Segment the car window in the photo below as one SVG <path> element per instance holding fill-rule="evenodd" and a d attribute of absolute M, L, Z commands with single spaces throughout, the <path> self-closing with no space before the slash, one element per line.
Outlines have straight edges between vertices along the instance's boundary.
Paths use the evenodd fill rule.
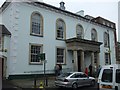
<path fill-rule="evenodd" d="M 102 76 L 102 80 L 101 78 L 102 82 L 112 82 L 113 72 L 113 70 L 111 69 L 104 69 Z"/>
<path fill-rule="evenodd" d="M 59 75 L 59 77 L 66 77 L 70 75 L 71 74 L 73 73 L 61 73 L 63 74 Z"/>
<path fill-rule="evenodd" d="M 80 78 L 80 74 L 74 74 L 69 78 Z"/>
<path fill-rule="evenodd" d="M 86 78 L 88 76 L 85 74 L 80 74 L 81 79 L 82 78 Z"/>
<path fill-rule="evenodd" d="M 117 69 L 116 72 L 116 83 L 120 83 L 120 69 Z"/>

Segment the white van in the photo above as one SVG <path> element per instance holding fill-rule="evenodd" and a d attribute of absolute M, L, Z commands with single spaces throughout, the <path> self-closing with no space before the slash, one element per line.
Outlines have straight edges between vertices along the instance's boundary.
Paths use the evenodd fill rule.
<path fill-rule="evenodd" d="M 100 73 L 99 72 L 98 83 L 98 90 L 120 90 L 120 64 L 115 64 L 113 65 L 107 65 L 102 67 Z"/>

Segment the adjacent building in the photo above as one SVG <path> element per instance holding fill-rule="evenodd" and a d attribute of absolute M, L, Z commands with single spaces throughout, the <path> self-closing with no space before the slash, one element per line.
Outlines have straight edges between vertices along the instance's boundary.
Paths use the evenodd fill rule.
<path fill-rule="evenodd" d="M 118 3 L 118 37 L 117 50 L 117 63 L 120 63 L 120 0 Z"/>
<path fill-rule="evenodd" d="M 33 2 L 30 0 L 25 1 L 27 2 L 14 2 L 14 0 L 10 1 L 12 2 L 6 2 L 2 5 L 0 15 L 2 17 L 1 24 L 3 26 L 9 31 L 9 35 L 2 36 L 1 53 L 1 58 L 3 59 L 4 63 L 3 67 L 4 71 L 3 73 L 4 73 L 3 77 L 10 78 L 14 77 L 15 76 L 20 76 L 38 74 L 43 74 L 44 64 L 43 66 L 43 61 L 42 61 L 37 57 L 41 53 L 45 53 L 46 67 L 46 73 L 49 74 L 53 74 L 54 72 L 54 68 L 56 64 L 61 64 L 63 72 L 70 71 L 84 71 L 86 67 L 87 69 L 91 63 L 92 67 L 93 65 L 93 71 L 97 71 L 96 70 L 99 65 L 115 64 L 116 62 L 116 51 L 115 47 L 116 43 L 116 28 L 115 23 L 105 19 L 101 17 L 92 17 L 89 15 L 84 15 L 84 14 L 83 10 L 78 13 L 73 13 L 69 11 L 65 10 L 65 3 L 61 2 L 59 8 L 45 3 L 43 2 Z"/>

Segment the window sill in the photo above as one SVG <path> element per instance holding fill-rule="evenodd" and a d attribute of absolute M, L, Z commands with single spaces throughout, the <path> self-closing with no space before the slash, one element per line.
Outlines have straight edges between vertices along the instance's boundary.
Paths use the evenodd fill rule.
<path fill-rule="evenodd" d="M 65 41 L 65 39 L 57 38 L 55 39 L 58 40 Z"/>
<path fill-rule="evenodd" d="M 43 65 L 43 63 L 39 62 L 30 62 L 29 65 Z"/>
<path fill-rule="evenodd" d="M 29 34 L 32 36 L 43 37 L 43 35 L 35 34 L 31 34 L 33 33 Z"/>
<path fill-rule="evenodd" d="M 66 65 L 66 63 L 55 63 L 57 64 Z"/>

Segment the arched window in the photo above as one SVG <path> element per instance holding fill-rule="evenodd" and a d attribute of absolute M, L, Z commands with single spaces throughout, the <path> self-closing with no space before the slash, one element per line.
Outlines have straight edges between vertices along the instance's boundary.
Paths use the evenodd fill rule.
<path fill-rule="evenodd" d="M 42 36 L 43 34 L 43 17 L 41 16 L 42 15 L 37 12 L 33 12 L 31 16 L 31 34 L 33 35 L 37 35 Z"/>
<path fill-rule="evenodd" d="M 108 47 L 109 43 L 109 39 L 108 41 L 109 37 L 109 34 L 106 32 L 104 32 L 104 46 L 107 47 Z"/>
<path fill-rule="evenodd" d="M 56 33 L 57 31 L 56 35 L 57 33 L 56 38 L 59 39 L 65 39 L 65 32 L 66 34 L 65 29 L 65 23 L 62 19 L 58 19 L 56 22 Z"/>
<path fill-rule="evenodd" d="M 91 40 L 93 41 L 97 41 L 97 31 L 94 29 L 92 29 L 91 32 Z"/>
<path fill-rule="evenodd" d="M 84 35 L 83 36 L 84 31 L 82 25 L 77 25 L 76 28 L 76 32 L 77 38 L 79 38 L 83 39 Z"/>

